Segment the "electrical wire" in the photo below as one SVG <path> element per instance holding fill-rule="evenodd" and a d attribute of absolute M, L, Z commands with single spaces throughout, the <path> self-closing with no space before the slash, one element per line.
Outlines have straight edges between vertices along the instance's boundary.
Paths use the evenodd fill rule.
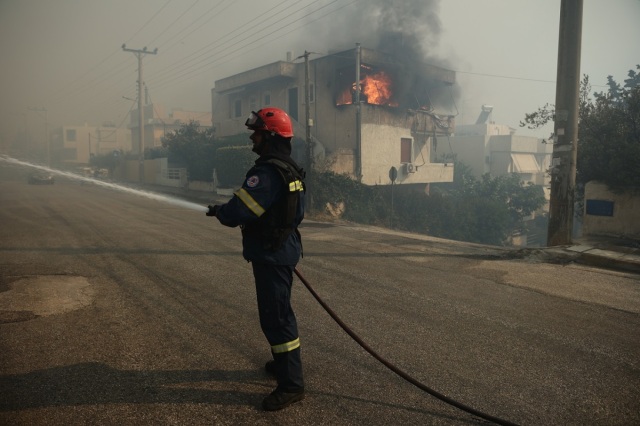
<path fill-rule="evenodd" d="M 161 80 L 159 83 L 165 85 L 171 82 L 183 82 L 215 67 L 208 67 L 215 64 L 224 63 L 245 55 L 249 52 L 256 50 L 263 46 L 267 45 L 278 39 L 299 29 L 304 27 L 310 23 L 321 19 L 345 7 L 362 0 L 354 0 L 349 3 L 336 9 L 332 10 L 317 18 L 305 24 L 292 29 L 271 39 L 267 40 L 249 50 L 244 50 L 249 46 L 258 42 L 259 40 L 254 40 L 206 64 L 191 71 L 187 70 L 186 74 L 174 75 L 168 76 L 166 80 Z M 295 20 L 265 35 L 260 37 L 260 39 L 273 34 L 298 21 L 315 13 L 321 9 L 335 3 L 340 0 L 333 0 L 330 4 L 326 5 Z M 198 71 L 201 73 L 194 74 L 187 78 L 180 78 Z M 239 51 L 241 52 L 233 56 L 228 56 Z M 228 49 L 230 47 L 225 47 L 223 51 Z"/>
<path fill-rule="evenodd" d="M 322 6 L 318 9 L 291 22 L 277 27 L 273 30 L 265 35 L 258 35 L 264 31 L 263 26 L 256 30 L 247 34 L 245 33 L 238 34 L 223 44 L 230 42 L 241 35 L 246 35 L 242 39 L 230 45 L 222 47 L 218 53 L 213 53 L 203 58 L 194 58 L 186 63 L 199 59 L 194 65 L 186 69 L 179 69 L 177 73 L 168 77 L 170 79 L 183 77 L 203 68 L 219 62 L 226 57 L 238 51 L 242 51 L 248 46 L 255 43 L 276 32 L 280 31 L 295 22 L 311 14 L 340 0 L 332 0 L 329 4 Z M 286 16 L 279 18 L 280 20 L 288 18 L 304 9 L 309 7 L 322 0 L 314 0 L 314 1 L 291 12 Z M 216 55 L 229 50 L 248 40 L 253 40 L 246 44 L 231 50 L 231 52 L 216 58 Z M 208 62 L 199 67 L 195 68 L 195 66 L 211 59 L 214 58 L 213 61 Z M 264 24 L 269 28 L 274 28 L 266 23 Z M 258 18 L 256 18 L 249 22 L 252 22 Z M 197 54 L 202 52 L 194 52 Z"/>
<path fill-rule="evenodd" d="M 161 36 L 175 24 L 201 0 L 195 0 L 190 7 L 189 6 L 186 10 L 167 26 L 164 28 L 162 32 L 147 44 L 151 45 Z"/>
<path fill-rule="evenodd" d="M 122 50 L 118 48 L 112 52 L 112 53 L 105 57 L 88 70 L 75 79 L 69 84 L 82 93 L 84 90 L 77 87 L 78 82 L 88 75 L 109 59 L 111 58 Z M 139 33 L 151 22 L 156 18 L 165 7 L 169 4 L 171 0 L 167 0 L 165 4 L 158 10 L 155 13 L 149 20 L 130 37 L 128 38 L 127 42 L 131 41 Z M 106 75 L 113 76 L 113 68 L 123 65 L 126 62 L 122 61 L 117 65 L 97 76 L 94 80 L 103 81 L 104 79 L 101 75 Z M 53 98 L 57 98 L 63 95 L 68 96 L 69 89 L 65 86 L 50 96 Z M 87 85 L 91 85 L 92 83 L 88 81 Z"/>
<path fill-rule="evenodd" d="M 297 268 L 293 268 L 295 273 L 312 295 L 325 310 L 344 331 L 366 351 L 389 369 L 410 383 L 440 400 L 461 410 L 497 424 L 507 426 L 517 426 L 517 424 L 483 412 L 461 403 L 434 390 L 418 381 L 388 361 L 378 354 L 361 339 L 356 333 L 352 331 L 318 295 Z"/>
<path fill-rule="evenodd" d="M 185 39 L 203 26 L 207 24 L 214 18 L 219 16 L 234 3 L 235 0 L 231 0 L 219 13 L 212 18 L 207 19 L 199 25 L 194 27 L 194 24 L 200 20 L 206 17 L 222 4 L 223 4 L 225 0 L 221 0 L 208 10 L 186 26 L 180 31 L 170 38 L 175 41 L 170 45 L 165 47 L 165 44 L 160 44 L 159 49 L 164 53 L 171 50 L 174 47 L 180 43 Z M 179 37 L 186 29 L 191 29 L 191 31 L 183 36 L 184 37 Z"/>
<path fill-rule="evenodd" d="M 98 86 L 102 86 L 99 92 L 106 92 L 111 94 L 120 92 L 121 83 L 127 77 L 124 75 L 117 81 L 113 83 L 113 77 L 121 74 L 127 70 L 131 70 L 131 59 L 128 58 L 120 62 L 103 71 L 93 79 L 89 80 L 83 84 L 78 84 L 79 80 L 75 81 L 72 90 L 61 91 L 58 100 L 64 104 L 72 103 L 78 104 L 74 99 L 90 90 L 95 94 Z M 232 59 L 247 53 L 246 50 L 239 55 L 231 55 L 238 50 L 234 50 L 202 66 L 197 66 L 185 67 L 185 63 L 181 62 L 168 69 L 165 68 L 162 73 L 166 73 L 160 80 L 160 83 L 153 81 L 155 85 L 166 83 L 173 83 L 173 85 L 189 80 L 191 77 L 184 79 L 185 75 L 189 75 L 201 70 L 206 71 L 209 69 L 210 65 L 219 63 L 232 56 Z M 319 11 L 324 8 L 337 2 L 339 0 L 335 0 L 289 23 L 282 23 L 274 29 L 274 24 L 266 27 L 274 30 L 267 34 L 259 37 L 257 35 L 260 31 L 254 32 L 253 36 L 259 38 L 243 45 L 241 44 L 248 39 L 248 36 L 230 45 L 231 41 L 239 36 L 239 33 L 220 45 L 220 39 L 213 43 L 218 45 L 217 49 L 219 53 L 214 55 L 227 51 L 235 46 L 242 45 L 238 48 L 241 52 L 247 47 L 261 40 L 266 41 L 256 48 L 268 43 L 264 38 L 287 28 L 292 24 Z M 275 9 L 271 9 L 273 18 L 277 18 L 280 22 L 297 12 L 317 2 L 317 0 L 310 3 L 283 17 L 277 15 L 282 15 L 285 11 L 277 11 L 277 7 L 285 3 L 286 0 L 277 4 Z M 166 1 L 154 14 L 132 37 L 134 37 L 138 34 L 164 10 L 170 1 Z M 92 68 L 81 76 L 80 80 L 88 75 L 101 64 L 102 64 L 115 55 L 116 51 L 104 59 L 97 65 Z M 203 60 L 214 58 L 211 55 L 203 59 L 201 50 L 191 55 L 199 55 L 196 59 L 200 59 L 196 65 L 200 64 Z M 103 97 L 99 96 L 93 96 L 92 99 L 101 99 L 100 103 L 93 101 L 97 107 L 106 105 Z M 280 38 L 302 27 L 302 26 L 293 29 L 275 38 L 276 39 Z M 266 18 L 264 14 L 259 15 L 248 22 Z M 340 7 L 311 22 L 314 22 L 343 7 Z M 191 23 L 178 32 L 179 35 L 186 29 L 191 27 Z M 148 80 L 152 80 L 156 77 L 152 73 Z M 171 25 L 175 24 L 180 18 L 173 20 Z M 194 3 L 188 8 L 190 9 L 196 4 Z M 240 31 L 242 27 L 241 25 L 236 31 Z M 207 11 L 208 14 L 215 6 Z M 225 11 L 230 4 L 224 7 Z M 84 110 L 87 111 L 86 102 Z M 216 6 L 220 5 L 223 2 L 219 2 Z M 215 16 L 220 18 L 220 13 Z M 192 30 L 189 34 L 193 33 L 196 30 Z M 182 17 L 186 12 L 179 16 Z M 355 3 L 353 1 L 348 4 Z M 194 22 L 201 18 L 197 18 Z M 158 59 L 154 57 L 152 59 Z"/>

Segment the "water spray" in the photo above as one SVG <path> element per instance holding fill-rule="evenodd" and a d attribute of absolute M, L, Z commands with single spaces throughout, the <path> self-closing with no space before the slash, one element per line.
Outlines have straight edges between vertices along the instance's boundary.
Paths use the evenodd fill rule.
<path fill-rule="evenodd" d="M 201 212 L 207 212 L 208 208 L 199 204 L 160 194 L 128 187 L 83 176 L 75 173 L 53 169 L 48 167 L 15 159 L 7 156 L 0 156 L 0 161 L 14 165 L 32 168 L 78 181 L 90 183 L 114 190 L 120 191 L 150 199 L 175 205 L 184 208 Z"/>

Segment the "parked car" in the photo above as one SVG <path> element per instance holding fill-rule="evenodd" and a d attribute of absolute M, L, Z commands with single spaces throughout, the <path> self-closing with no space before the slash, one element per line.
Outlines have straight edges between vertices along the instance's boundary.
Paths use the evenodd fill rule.
<path fill-rule="evenodd" d="M 50 185 L 54 184 L 54 177 L 53 175 L 48 173 L 37 172 L 29 175 L 28 183 L 31 184 L 50 184 Z"/>

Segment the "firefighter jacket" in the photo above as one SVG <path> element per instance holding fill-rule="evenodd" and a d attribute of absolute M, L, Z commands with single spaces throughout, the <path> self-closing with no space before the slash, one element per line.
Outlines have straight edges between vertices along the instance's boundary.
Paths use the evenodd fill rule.
<path fill-rule="evenodd" d="M 233 227 L 240 226 L 242 230 L 243 256 L 247 261 L 277 265 L 296 265 L 302 253 L 301 237 L 297 229 L 304 216 L 304 171 L 288 156 L 264 156 L 256 160 L 255 166 L 248 171 L 242 187 L 235 192 L 231 200 L 217 209 L 216 216 L 223 225 Z"/>

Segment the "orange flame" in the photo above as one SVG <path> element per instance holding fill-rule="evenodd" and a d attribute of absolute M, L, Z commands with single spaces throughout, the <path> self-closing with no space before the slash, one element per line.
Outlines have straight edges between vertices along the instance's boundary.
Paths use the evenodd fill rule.
<path fill-rule="evenodd" d="M 392 84 L 390 76 L 383 71 L 381 71 L 374 74 L 365 76 L 362 82 L 362 92 L 366 98 L 367 103 L 371 104 L 397 106 L 397 104 L 394 105 L 390 102 L 392 94 Z"/>
<path fill-rule="evenodd" d="M 380 71 L 369 75 L 365 75 L 360 81 L 362 101 L 370 104 L 390 106 L 398 106 L 397 102 L 391 100 L 393 93 L 393 83 L 390 76 L 385 71 Z M 356 83 L 342 92 L 338 98 L 337 103 L 339 105 L 352 104 L 354 95 L 356 90 Z"/>

